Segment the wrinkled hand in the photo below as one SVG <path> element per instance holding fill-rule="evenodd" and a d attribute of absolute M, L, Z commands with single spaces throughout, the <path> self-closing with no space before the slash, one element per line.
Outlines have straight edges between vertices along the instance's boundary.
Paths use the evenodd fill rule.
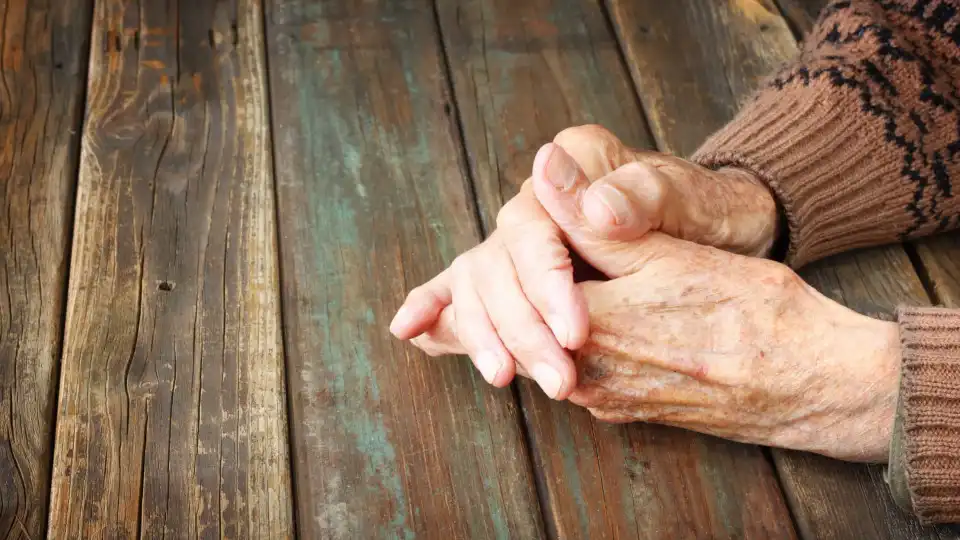
<path fill-rule="evenodd" d="M 453 334 L 487 381 L 496 386 L 506 386 L 518 371 L 535 379 L 547 395 L 556 399 L 565 399 L 576 384 L 575 369 L 567 349 L 578 349 L 585 341 L 589 325 L 583 293 L 574 284 L 572 262 L 559 230 L 536 200 L 528 186 L 509 203 L 510 225 L 500 227 L 483 243 L 458 257 L 451 266 L 429 282 L 411 291 L 391 325 L 391 331 L 401 339 L 415 338 L 413 343 L 432 355 L 441 354 L 441 350 L 434 348 L 432 336 L 439 332 Z M 438 325 L 440 311 L 447 314 Z"/>
<path fill-rule="evenodd" d="M 576 372 L 568 352 L 582 346 L 589 330 L 586 307 L 579 289 L 574 286 L 572 266 L 565 242 L 607 276 L 623 275 L 633 266 L 621 257 L 624 246 L 653 230 L 747 254 L 762 255 L 768 252 L 776 233 L 776 207 L 770 192 L 748 173 L 732 169 L 711 171 L 679 158 L 627 148 L 609 132 L 595 125 L 565 130 L 537 154 L 532 177 L 498 215 L 498 228 L 486 242 L 459 257 L 453 265 L 428 283 L 412 291 L 390 326 L 399 339 L 409 339 L 430 354 L 445 354 L 449 348 L 437 345 L 453 338 L 471 358 L 487 381 L 499 387 L 508 384 L 516 372 L 534 377 L 550 398 L 565 399 L 576 385 Z"/>
<path fill-rule="evenodd" d="M 820 295 L 784 265 L 761 259 L 750 258 L 652 233 L 634 244 L 629 252 L 638 269 L 632 274 L 606 282 L 581 283 L 588 305 L 592 330 L 584 346 L 575 354 L 579 384 L 568 398 L 605 422 L 642 421 L 672 425 L 742 442 L 815 452 L 842 460 L 885 461 L 896 404 L 899 362 L 899 338 L 896 324 L 864 317 Z M 455 335 L 440 329 L 429 338 L 432 346 L 452 355 L 464 352 Z"/>
<path fill-rule="evenodd" d="M 616 422 L 644 421 L 673 425 L 743 442 L 811 451 L 846 460 L 884 461 L 890 439 L 897 395 L 899 342 L 897 324 L 864 317 L 820 295 L 785 266 L 765 260 L 740 256 L 655 234 L 647 236 L 635 252 L 639 265 L 635 274 L 607 282 L 582 284 L 590 308 L 591 334 L 578 359 L 579 385 L 569 400 L 588 409 L 599 419 Z"/>

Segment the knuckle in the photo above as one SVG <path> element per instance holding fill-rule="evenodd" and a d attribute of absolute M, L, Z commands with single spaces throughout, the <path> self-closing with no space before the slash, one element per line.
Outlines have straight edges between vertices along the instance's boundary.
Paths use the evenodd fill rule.
<path fill-rule="evenodd" d="M 548 292 L 555 295 L 556 290 L 552 288 L 555 284 L 557 279 L 565 279 L 570 278 L 572 283 L 573 262 L 568 253 L 548 253 L 544 254 L 540 260 L 543 266 L 544 277 L 550 279 L 551 288 Z"/>
<path fill-rule="evenodd" d="M 765 259 L 758 262 L 758 272 L 762 283 L 781 289 L 788 289 L 800 285 L 801 279 L 792 269 L 780 263 Z"/>
<path fill-rule="evenodd" d="M 639 160 L 628 163 L 621 166 L 617 169 L 618 171 L 632 175 L 649 175 L 653 176 L 657 174 L 658 169 L 655 165 L 644 160 Z"/>
<path fill-rule="evenodd" d="M 582 167 L 588 178 L 596 179 L 610 172 L 630 158 L 632 152 L 628 151 L 615 135 L 601 126 L 591 124 L 568 128 L 558 133 L 553 142 L 561 147 L 571 155 Z"/>
<path fill-rule="evenodd" d="M 558 251 L 566 251 L 559 236 L 559 230 L 553 222 L 531 221 L 512 229 L 509 233 L 504 235 L 504 243 L 513 257 L 524 256 L 530 259 L 535 252 L 537 257 L 552 255 Z"/>
<path fill-rule="evenodd" d="M 515 197 L 505 203 L 497 214 L 496 221 L 498 227 L 509 226 L 516 224 L 523 221 L 524 214 L 520 205 L 520 204 Z"/>
<path fill-rule="evenodd" d="M 470 250 L 457 256 L 450 265 L 451 270 L 456 274 L 462 273 L 466 269 L 470 267 L 473 259 L 474 250 Z"/>
<path fill-rule="evenodd" d="M 607 401 L 606 393 L 602 387 L 586 384 L 578 384 L 576 391 L 570 397 L 571 402 L 581 407 L 589 409 L 595 409 L 599 410 L 604 407 Z"/>
<path fill-rule="evenodd" d="M 620 182 L 626 182 L 630 192 L 642 202 L 653 203 L 662 201 L 670 185 L 669 177 L 662 172 L 656 165 L 645 162 L 632 162 L 619 167 L 615 174 L 621 178 Z"/>
<path fill-rule="evenodd" d="M 425 285 L 420 285 L 411 290 L 408 295 L 408 299 L 417 302 L 421 302 L 436 301 L 436 295 Z"/>
<path fill-rule="evenodd" d="M 566 144 L 579 144 L 586 140 L 595 140 L 616 139 L 608 129 L 596 124 L 583 124 L 585 125 L 573 126 L 564 129 L 556 135 L 553 142 L 562 147 Z"/>
<path fill-rule="evenodd" d="M 420 337 L 415 338 L 410 341 L 414 346 L 421 350 L 422 352 L 431 357 L 435 357 L 440 356 L 438 349 L 435 345 L 431 340 Z"/>

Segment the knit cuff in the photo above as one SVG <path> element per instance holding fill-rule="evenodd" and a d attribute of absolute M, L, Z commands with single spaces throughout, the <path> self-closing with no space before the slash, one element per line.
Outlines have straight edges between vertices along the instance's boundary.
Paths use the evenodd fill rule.
<path fill-rule="evenodd" d="M 750 170 L 768 184 L 785 213 L 789 227 L 789 246 L 785 261 L 795 268 L 837 252 L 894 241 L 909 224 L 909 214 L 904 209 L 911 196 L 910 187 L 901 178 L 902 158 L 884 142 L 883 127 L 880 119 L 862 112 L 860 100 L 854 91 L 834 86 L 822 81 L 811 81 L 809 85 L 792 84 L 782 89 L 771 88 L 762 92 L 738 114 L 732 122 L 709 138 L 692 158 L 700 164 L 714 169 L 729 166 Z"/>
<path fill-rule="evenodd" d="M 900 391 L 897 415 L 898 422 L 891 445 L 889 480 L 895 494 L 905 486 L 910 508 L 924 524 L 960 522 L 960 311 L 938 308 L 909 308 L 898 310 L 902 347 L 902 361 Z"/>

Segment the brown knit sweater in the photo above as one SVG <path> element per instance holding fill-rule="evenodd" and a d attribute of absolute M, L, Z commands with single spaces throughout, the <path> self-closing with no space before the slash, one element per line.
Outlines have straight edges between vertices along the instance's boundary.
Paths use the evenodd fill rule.
<path fill-rule="evenodd" d="M 734 166 L 749 169 L 765 180 L 777 197 L 790 226 L 786 262 L 796 266 L 845 250 L 920 237 L 960 227 L 960 70 L 960 0 L 836 0 L 823 11 L 798 60 L 780 73 L 744 107 L 736 119 L 709 139 L 693 158 L 708 167 Z M 902 345 L 900 392 L 887 480 L 898 504 L 914 512 L 924 523 L 960 521 L 960 310 L 906 308 L 898 311 Z"/>

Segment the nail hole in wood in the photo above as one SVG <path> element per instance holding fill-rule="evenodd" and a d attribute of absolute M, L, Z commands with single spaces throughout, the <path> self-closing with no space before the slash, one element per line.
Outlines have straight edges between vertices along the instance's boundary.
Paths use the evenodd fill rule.
<path fill-rule="evenodd" d="M 163 280 L 158 283 L 158 290 L 167 292 L 172 291 L 175 287 L 175 283 Z"/>
<path fill-rule="evenodd" d="M 239 39 L 239 35 L 237 23 L 235 21 L 231 24 L 232 38 L 232 43 L 235 47 L 238 43 Z"/>
<path fill-rule="evenodd" d="M 135 51 L 140 49 L 140 40 L 139 31 L 135 30 L 133 35 Z"/>
<path fill-rule="evenodd" d="M 117 33 L 115 34 L 114 35 L 114 39 L 115 51 L 120 52 L 122 51 L 122 47 L 121 36 Z"/>

